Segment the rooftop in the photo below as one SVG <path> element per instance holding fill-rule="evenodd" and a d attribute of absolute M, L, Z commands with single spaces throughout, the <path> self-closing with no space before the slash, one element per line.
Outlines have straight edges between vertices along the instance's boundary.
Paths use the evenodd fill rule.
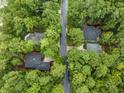
<path fill-rule="evenodd" d="M 25 57 L 25 67 L 28 68 L 36 69 L 41 70 L 50 70 L 50 62 L 46 62 L 42 61 L 44 60 L 44 55 L 38 52 L 30 52 L 32 53 L 28 53 Z"/>
<path fill-rule="evenodd" d="M 88 51 L 93 51 L 98 53 L 102 52 L 102 48 L 100 44 L 96 43 L 87 43 L 86 46 Z"/>
<path fill-rule="evenodd" d="M 91 26 L 86 26 L 88 25 L 84 26 L 84 36 L 85 40 L 90 41 L 96 41 L 97 42 L 99 37 L 101 33 L 101 29 L 97 27 Z"/>

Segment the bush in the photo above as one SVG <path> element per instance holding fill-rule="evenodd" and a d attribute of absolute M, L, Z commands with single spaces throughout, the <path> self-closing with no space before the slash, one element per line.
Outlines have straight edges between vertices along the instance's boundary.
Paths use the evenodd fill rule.
<path fill-rule="evenodd" d="M 105 53 L 97 54 L 93 52 L 88 52 L 86 51 L 82 52 L 78 50 L 71 50 L 68 54 L 68 61 L 70 74 L 71 92 L 72 93 L 106 93 L 104 92 L 113 93 L 124 93 L 121 91 L 124 91 L 122 88 L 124 87 L 123 84 L 123 73 L 124 69 L 122 69 L 123 67 L 123 63 L 119 57 L 121 56 L 116 56 L 120 53 L 116 54 L 109 54 Z"/>
<path fill-rule="evenodd" d="M 82 32 L 80 28 L 72 28 L 71 30 L 70 28 L 67 34 L 67 39 L 69 47 L 70 46 L 77 46 L 81 45 L 84 41 L 83 34 L 83 30 Z"/>

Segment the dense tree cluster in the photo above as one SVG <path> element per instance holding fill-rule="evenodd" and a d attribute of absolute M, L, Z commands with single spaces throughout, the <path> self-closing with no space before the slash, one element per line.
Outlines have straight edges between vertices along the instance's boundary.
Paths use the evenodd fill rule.
<path fill-rule="evenodd" d="M 58 11 L 60 8 L 60 1 L 58 0 L 46 0 L 48 1 L 42 0 L 8 0 L 7 6 L 1 9 L 1 15 L 3 19 L 3 25 L 1 29 L 0 40 L 0 93 L 63 93 L 64 91 L 62 83 L 63 77 L 64 77 L 65 67 L 62 60 L 59 56 L 59 45 L 58 45 L 60 30 L 61 32 L 60 25 L 60 13 L 59 15 Z M 54 61 L 51 67 L 50 71 L 44 71 L 34 70 L 24 68 L 23 63 L 24 65 L 24 58 L 26 54 L 32 52 L 32 51 L 36 51 L 44 53 L 45 56 L 51 57 L 55 60 Z M 44 33 L 44 37 L 39 45 L 35 45 L 31 40 L 27 41 L 26 42 L 25 37 L 28 33 L 32 33 L 34 32 L 39 32 Z"/>
<path fill-rule="evenodd" d="M 68 55 L 68 59 L 70 75 L 71 89 L 71 93 L 122 93 L 124 92 L 123 88 L 124 86 L 124 77 L 123 79 L 124 71 L 124 64 L 123 59 L 120 59 L 120 53 L 118 49 L 113 50 L 112 53 L 112 54 L 103 53 L 99 54 L 93 53 L 95 52 L 91 52 L 83 51 L 84 52 L 74 49 L 76 50 L 71 50 Z"/>
<path fill-rule="evenodd" d="M 59 53 L 60 49 L 59 40 L 60 42 L 61 24 L 61 18 L 59 12 L 61 4 L 61 0 L 7 0 L 8 4 L 4 8 L 0 9 L 1 17 L 2 17 L 3 25 L 0 29 L 0 93 L 64 93 L 64 88 L 62 83 L 64 76 L 65 70 L 65 66 L 62 59 Z M 67 46 L 73 46 L 73 49 L 68 51 L 67 60 L 70 74 L 69 75 L 71 93 L 124 93 L 124 41 L 124 1 L 122 0 L 69 0 L 68 7 L 68 13 L 67 17 L 68 21 L 67 28 Z M 75 48 L 86 43 L 83 36 L 83 29 L 84 25 L 94 26 L 98 26 L 102 31 L 100 38 L 98 43 L 102 46 L 103 52 L 98 54 L 92 51 L 83 50 L 85 51 L 78 50 Z M 27 69 L 23 67 L 24 63 L 24 58 L 26 54 L 33 51 L 37 51 L 42 53 L 46 56 L 55 59 L 51 67 L 50 71 L 41 71 L 33 69 Z M 42 38 L 39 45 L 37 45 L 30 40 L 28 41 L 25 40 L 25 36 L 29 33 L 33 33 L 34 32 L 39 32 L 44 34 L 43 40 Z"/>
<path fill-rule="evenodd" d="M 124 27 L 124 20 L 123 22 L 124 16 L 123 18 L 124 10 L 124 1 L 122 0 L 78 0 L 72 1 L 74 0 L 69 0 L 68 21 L 68 28 L 75 28 L 83 30 L 84 25 L 95 26 L 99 26 L 102 31 L 102 33 L 100 37 L 99 42 L 102 46 L 103 52 L 99 54 L 94 53 L 94 52 L 74 50 L 75 49 L 69 51 L 68 56 L 69 69 L 70 71 L 71 93 L 123 93 L 124 91 L 123 86 L 124 88 L 124 64 L 123 53 L 123 49 L 124 43 L 123 45 Z"/>

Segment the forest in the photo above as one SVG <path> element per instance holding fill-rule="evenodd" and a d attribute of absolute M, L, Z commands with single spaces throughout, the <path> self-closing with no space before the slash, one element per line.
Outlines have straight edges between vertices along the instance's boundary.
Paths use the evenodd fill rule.
<path fill-rule="evenodd" d="M 0 93 L 64 93 L 64 83 L 65 73 L 67 68 L 63 58 L 61 57 L 60 52 L 61 48 L 60 46 L 60 42 L 62 30 L 61 21 L 61 7 L 62 3 L 61 0 L 6 0 L 7 4 L 3 7 L 0 7 L 0 19 L 2 22 L 0 25 Z M 66 32 L 67 38 L 67 52 L 66 61 L 68 65 L 70 89 L 70 93 L 124 93 L 124 15 L 124 0 L 68 0 L 67 15 L 67 34 Z M 42 67 L 46 66 L 46 68 Z"/>

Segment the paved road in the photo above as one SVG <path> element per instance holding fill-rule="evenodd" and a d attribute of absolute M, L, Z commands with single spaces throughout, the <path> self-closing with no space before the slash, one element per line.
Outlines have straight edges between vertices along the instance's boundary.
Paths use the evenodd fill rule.
<path fill-rule="evenodd" d="M 69 76 L 69 72 L 67 68 L 66 71 L 64 81 L 64 93 L 70 93 L 70 89 Z"/>

